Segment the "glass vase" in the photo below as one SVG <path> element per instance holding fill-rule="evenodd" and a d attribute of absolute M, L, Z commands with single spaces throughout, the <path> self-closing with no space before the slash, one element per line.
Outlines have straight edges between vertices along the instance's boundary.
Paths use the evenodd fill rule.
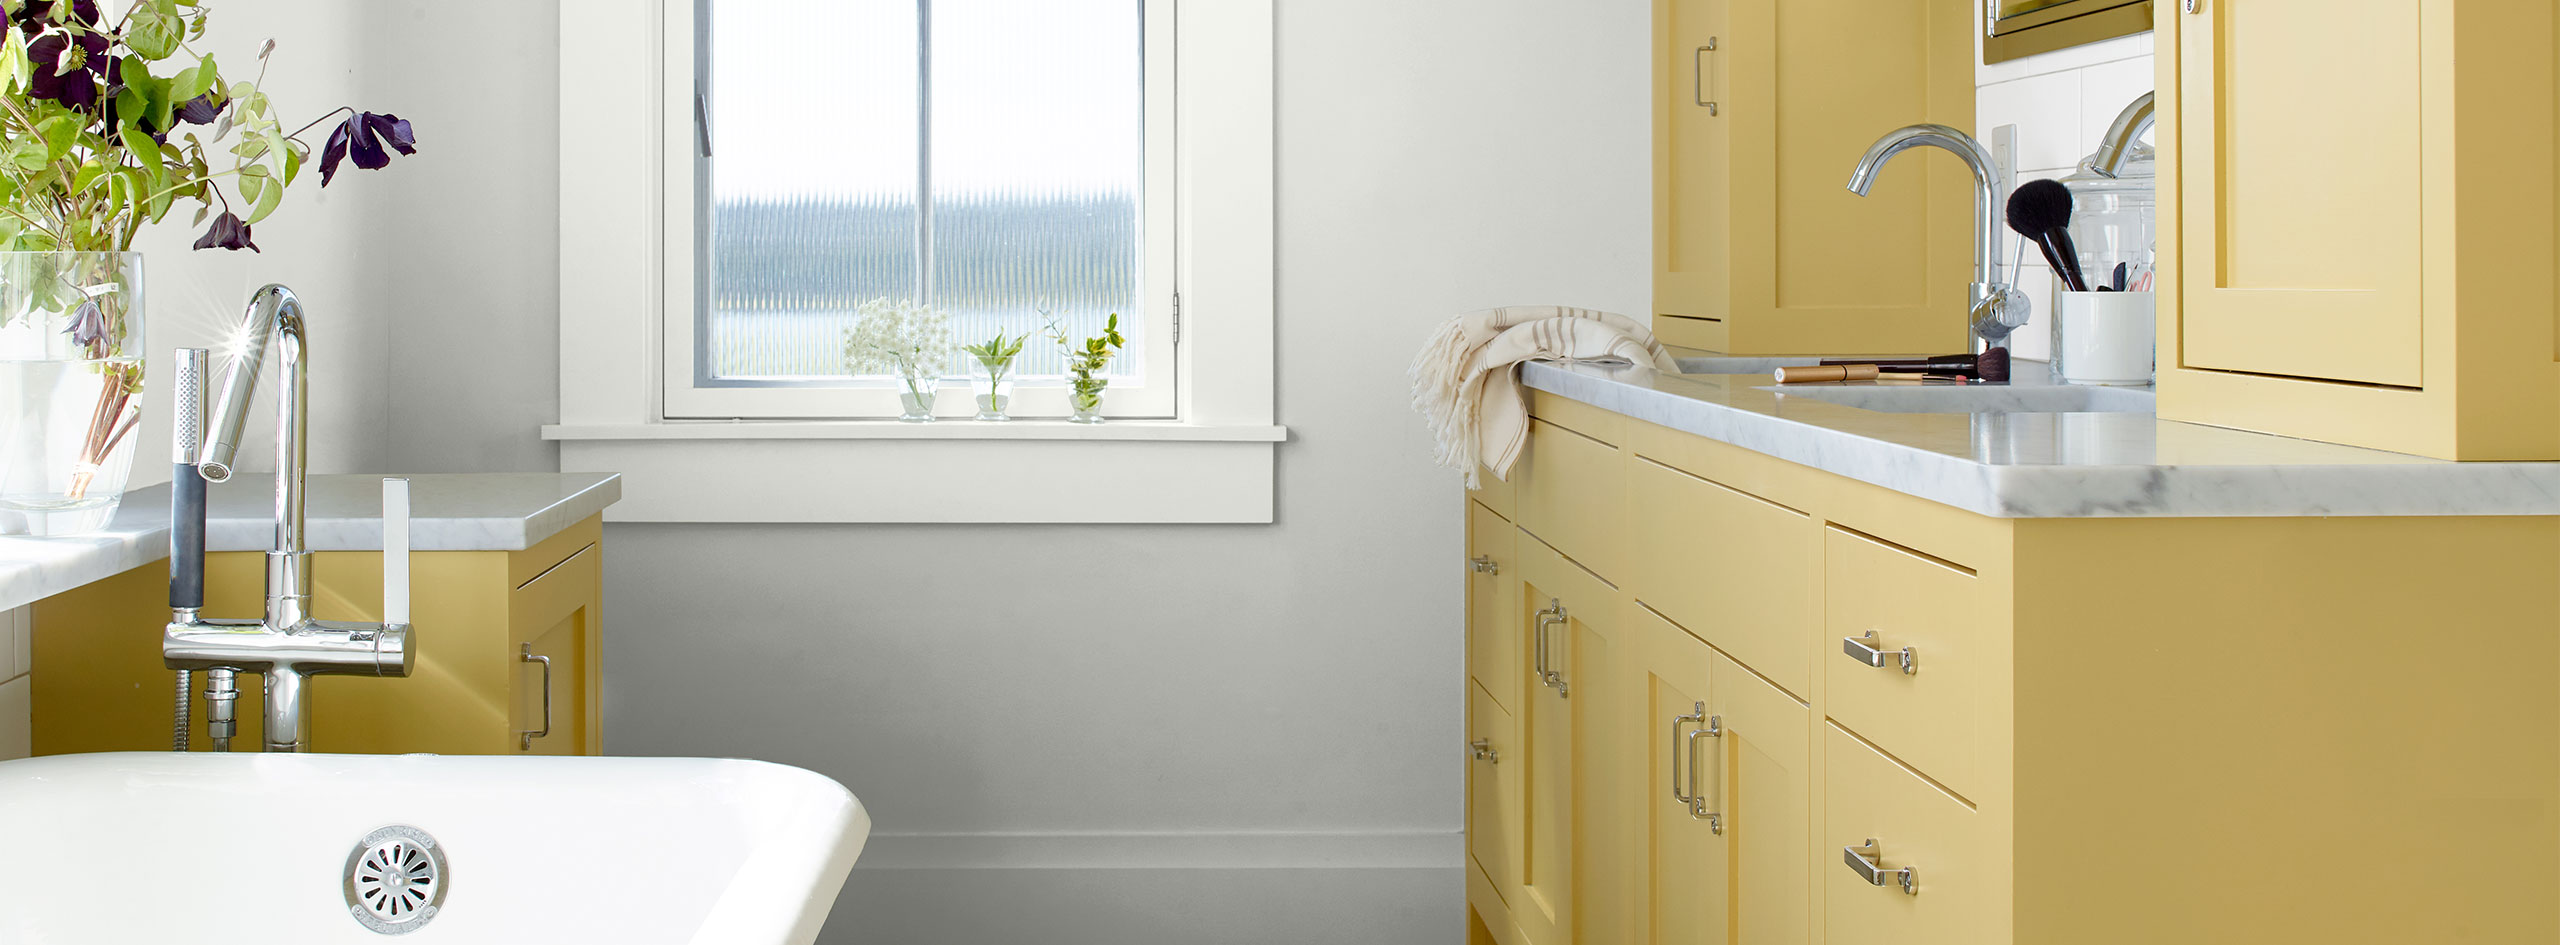
<path fill-rule="evenodd" d="M 929 423 L 935 421 L 934 410 L 940 381 L 939 377 L 925 376 L 921 377 L 902 377 L 899 382 L 899 399 L 902 412 L 898 419 L 902 422 L 915 423 Z"/>
<path fill-rule="evenodd" d="M 986 422 L 1006 422 L 1012 419 L 1008 414 L 1015 384 L 1009 370 L 991 371 L 983 369 L 973 377 L 973 399 L 976 411 L 974 420 Z"/>
<path fill-rule="evenodd" d="M 1069 403 L 1072 413 L 1069 422 L 1088 424 L 1104 423 L 1104 418 L 1100 412 L 1107 381 L 1070 381 Z"/>
<path fill-rule="evenodd" d="M 99 531 L 114 518 L 130 472 L 142 405 L 144 332 L 141 254 L 129 252 L 0 252 L 0 534 L 67 536 Z"/>

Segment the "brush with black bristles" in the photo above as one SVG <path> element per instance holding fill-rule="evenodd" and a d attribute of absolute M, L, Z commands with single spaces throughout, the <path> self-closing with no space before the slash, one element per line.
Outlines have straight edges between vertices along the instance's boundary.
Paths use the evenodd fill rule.
<path fill-rule="evenodd" d="M 1953 376 L 1989 382 L 2005 382 L 2011 378 L 2011 353 L 2004 347 L 1993 347 L 1980 354 L 1959 354 L 1917 359 L 1887 359 L 1859 358 L 1825 359 L 1820 362 L 1823 366 L 1844 365 L 1874 365 L 1886 370 Z"/>
<path fill-rule="evenodd" d="M 2080 268 L 2067 227 L 2073 213 L 2073 199 L 2066 186 L 2051 180 L 2035 180 L 2022 185 L 2013 192 L 2006 207 L 2007 221 L 2012 230 L 2037 245 L 2055 272 L 2070 291 L 2085 292 L 2089 290 Z"/>

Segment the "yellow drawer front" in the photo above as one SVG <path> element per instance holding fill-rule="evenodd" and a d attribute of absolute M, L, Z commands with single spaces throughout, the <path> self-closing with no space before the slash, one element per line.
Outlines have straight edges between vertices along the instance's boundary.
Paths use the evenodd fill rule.
<path fill-rule="evenodd" d="M 1824 941 L 1830 945 L 1986 945 L 1994 928 L 1986 909 L 1992 897 L 1974 810 L 1834 726 L 1825 726 L 1825 790 L 1818 872 L 1823 878 Z M 1882 872 L 1879 886 L 1849 862 L 1852 849 Z"/>
<path fill-rule="evenodd" d="M 1532 419 L 1525 463 L 1530 473 L 1520 485 L 1524 528 L 1569 558 L 1613 583 L 1625 579 L 1617 564 L 1624 549 L 1623 523 L 1626 507 L 1620 456 L 1615 447 L 1543 420 Z"/>
<path fill-rule="evenodd" d="M 1507 709 L 1516 708 L 1519 689 L 1516 620 L 1512 609 L 1517 597 L 1508 590 L 1519 578 L 1519 564 L 1514 558 L 1516 528 L 1479 504 L 1468 503 L 1467 656 L 1469 674 L 1487 690 L 1495 702 Z"/>
<path fill-rule="evenodd" d="M 1518 832 L 1523 821 L 1516 778 L 1520 765 L 1511 716 L 1495 703 L 1483 688 L 1469 686 L 1468 729 L 1470 756 L 1467 777 L 1467 848 L 1476 865 L 1491 882 L 1497 895 L 1507 901 L 1520 873 L 1520 845 Z"/>
<path fill-rule="evenodd" d="M 1630 521 L 1636 552 L 1630 562 L 1630 588 L 1638 600 L 1794 693 L 1809 693 L 1807 642 L 1819 630 L 1817 583 L 1821 566 L 1821 527 L 1803 513 L 1648 460 L 1638 460 L 1630 474 L 1631 507 L 1646 510 Z"/>
<path fill-rule="evenodd" d="M 1978 578 L 1963 568 L 1836 527 L 1826 530 L 1824 593 L 1827 632 L 1823 652 L 1827 716 L 1959 792 L 1974 792 L 1981 733 L 1978 705 L 1985 686 L 1996 684 L 1981 670 L 1982 621 L 1993 619 Z"/>
<path fill-rule="evenodd" d="M 1497 476 L 1494 471 L 1479 464 L 1477 470 L 1479 477 L 1479 487 L 1467 491 L 1468 496 L 1476 502 L 1482 504 L 1506 520 L 1514 516 L 1514 491 L 1511 483 Z"/>

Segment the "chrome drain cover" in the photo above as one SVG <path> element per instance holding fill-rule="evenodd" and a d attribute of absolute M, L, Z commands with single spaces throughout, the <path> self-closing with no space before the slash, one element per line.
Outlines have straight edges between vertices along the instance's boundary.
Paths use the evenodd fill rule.
<path fill-rule="evenodd" d="M 348 854 L 342 889 L 352 917 L 367 928 L 380 934 L 402 934 L 422 928 L 438 914 L 450 881 L 443 849 L 432 836 L 419 829 L 401 824 L 374 829 Z"/>

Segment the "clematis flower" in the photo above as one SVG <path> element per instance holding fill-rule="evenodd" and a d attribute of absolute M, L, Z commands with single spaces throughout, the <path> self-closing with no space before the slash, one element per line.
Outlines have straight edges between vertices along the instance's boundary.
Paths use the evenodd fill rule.
<path fill-rule="evenodd" d="M 71 335 L 74 345 L 92 347 L 108 341 L 107 325 L 102 309 L 94 299 L 86 299 L 75 311 L 63 333 Z"/>
<path fill-rule="evenodd" d="M 388 165 L 391 158 L 385 146 L 404 155 L 416 154 L 414 133 L 409 122 L 394 115 L 361 112 L 349 118 L 334 130 L 324 146 L 321 168 L 323 187 L 331 181 L 340 162 L 351 154 L 357 166 L 366 169 L 378 169 Z"/>
<path fill-rule="evenodd" d="M 66 33 L 56 30 L 29 43 L 28 54 L 33 66 L 27 93 L 33 98 L 55 100 L 73 108 L 87 108 L 95 104 L 99 96 L 98 81 L 116 61 L 106 54 L 109 40 L 102 33 L 88 32 L 78 37 L 79 62 L 66 71 L 59 65 L 70 60 L 73 40 Z"/>
<path fill-rule="evenodd" d="M 244 248 L 258 253 L 259 249 L 252 241 L 251 227 L 235 214 L 227 211 L 218 215 L 204 234 L 191 247 L 198 250 L 216 248 L 235 250 Z"/>
<path fill-rule="evenodd" d="M 213 101 L 210 92 L 188 100 L 177 107 L 175 114 L 177 119 L 186 123 L 200 125 L 212 124 L 229 105 L 228 99 L 218 104 Z"/>

